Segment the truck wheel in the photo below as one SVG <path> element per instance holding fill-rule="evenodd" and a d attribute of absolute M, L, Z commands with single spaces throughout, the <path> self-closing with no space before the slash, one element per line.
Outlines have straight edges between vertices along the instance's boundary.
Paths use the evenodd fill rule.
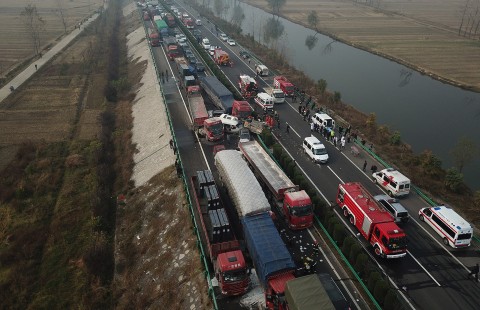
<path fill-rule="evenodd" d="M 347 208 L 344 207 L 343 210 L 343 215 L 346 217 L 348 217 L 349 214 Z"/>
<path fill-rule="evenodd" d="M 393 193 L 390 191 L 388 191 L 388 195 L 391 197 L 393 197 Z"/>
<path fill-rule="evenodd" d="M 444 238 L 443 239 L 443 243 L 448 246 L 449 245 L 449 241 L 446 237 Z"/>
<path fill-rule="evenodd" d="M 376 178 L 373 178 L 373 181 L 376 185 L 378 182 Z"/>
<path fill-rule="evenodd" d="M 419 215 L 419 217 L 420 221 L 424 222 L 425 220 L 424 221 L 424 216 L 423 215 Z"/>
<path fill-rule="evenodd" d="M 382 252 L 378 246 L 376 246 L 375 245 L 374 250 L 375 255 L 379 257 L 382 256 Z"/>
<path fill-rule="evenodd" d="M 354 222 L 354 218 L 351 214 L 349 217 L 349 221 L 352 225 L 356 224 Z"/>

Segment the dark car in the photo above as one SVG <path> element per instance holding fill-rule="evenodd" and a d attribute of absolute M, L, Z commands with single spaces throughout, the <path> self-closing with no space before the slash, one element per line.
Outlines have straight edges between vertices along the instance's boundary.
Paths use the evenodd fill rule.
<path fill-rule="evenodd" d="M 186 53 L 185 51 L 185 56 L 186 58 L 195 57 L 192 51 L 187 51 Z"/>
<path fill-rule="evenodd" d="M 197 61 L 196 66 L 197 72 L 204 72 L 205 70 L 205 68 L 203 64 L 204 63 L 198 62 Z"/>
<path fill-rule="evenodd" d="M 193 33 L 194 36 L 201 36 L 201 31 L 197 29 L 194 29 L 192 33 Z"/>
<path fill-rule="evenodd" d="M 193 56 L 188 57 L 188 62 L 189 60 L 190 65 L 195 66 L 197 62 L 197 61 L 196 57 L 192 55 Z"/>
<path fill-rule="evenodd" d="M 189 46 L 188 46 L 184 48 L 183 49 L 183 53 L 185 57 L 189 57 L 186 55 L 190 54 L 194 54 L 193 53 Z"/>
<path fill-rule="evenodd" d="M 248 52 L 244 51 L 240 51 L 239 55 L 244 59 L 246 59 L 250 58 L 250 56 Z"/>

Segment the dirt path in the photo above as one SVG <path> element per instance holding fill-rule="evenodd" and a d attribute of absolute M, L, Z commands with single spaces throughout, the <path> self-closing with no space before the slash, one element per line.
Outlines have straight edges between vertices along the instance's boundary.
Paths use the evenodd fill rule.
<path fill-rule="evenodd" d="M 451 1 L 433 0 L 407 1 L 371 1 L 372 7 L 363 2 L 356 2 L 344 0 L 323 0 L 319 1 L 311 0 L 302 0 L 298 1 L 288 1 L 281 11 L 281 15 L 294 22 L 308 27 L 307 16 L 312 11 L 316 11 L 319 18 L 318 30 L 348 44 L 374 53 L 396 61 L 440 80 L 447 81 L 452 84 L 475 89 L 480 92 L 480 47 L 477 36 L 470 38 L 458 36 L 458 28 L 461 22 L 462 11 L 465 5 L 465 1 L 455 0 Z M 250 4 L 268 10 L 267 2 L 263 0 L 244 0 Z"/>

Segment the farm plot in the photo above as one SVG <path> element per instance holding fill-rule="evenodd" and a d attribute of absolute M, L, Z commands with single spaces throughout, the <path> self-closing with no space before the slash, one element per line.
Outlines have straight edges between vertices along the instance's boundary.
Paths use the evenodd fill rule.
<path fill-rule="evenodd" d="M 407 1 L 378 1 L 360 2 L 342 0 L 338 1 L 325 0 L 321 1 L 309 0 L 287 1 L 285 5 L 281 10 L 281 15 L 294 22 L 308 27 L 307 16 L 312 11 L 316 11 L 319 18 L 318 29 L 323 32 L 349 44 L 370 51 L 432 75 L 441 80 L 480 90 L 480 47 L 478 35 L 470 38 L 458 35 L 458 31 L 466 1 L 455 0 L 451 1 L 433 0 Z M 245 0 L 249 3 L 268 10 L 267 2 L 263 0 Z"/>
<path fill-rule="evenodd" d="M 4 77 L 19 64 L 30 59 L 35 56 L 33 50 L 32 39 L 21 13 L 28 4 L 32 2 L 28 0 L 2 0 L 0 4 L 0 77 Z M 60 13 L 62 10 L 65 21 L 67 32 L 72 30 L 77 24 L 89 16 L 103 4 L 103 0 L 81 0 L 77 1 L 61 0 L 44 0 L 33 2 L 37 8 L 38 14 L 44 21 L 43 28 L 40 32 L 40 39 L 41 49 L 48 48 L 49 45 L 54 44 L 56 40 L 64 34 L 65 30 Z"/>

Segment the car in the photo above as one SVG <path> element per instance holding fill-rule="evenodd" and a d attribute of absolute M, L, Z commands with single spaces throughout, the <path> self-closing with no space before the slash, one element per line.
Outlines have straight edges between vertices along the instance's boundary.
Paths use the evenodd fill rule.
<path fill-rule="evenodd" d="M 193 55 L 189 57 L 188 58 L 189 64 L 195 67 L 195 66 L 197 62 L 197 60 L 195 56 Z"/>
<path fill-rule="evenodd" d="M 182 48 L 182 49 L 189 46 L 188 45 L 186 42 L 181 42 L 177 44 Z"/>
<path fill-rule="evenodd" d="M 197 73 L 198 72 L 203 72 L 205 71 L 205 67 L 204 67 L 203 63 L 199 62 L 197 62 L 195 66 L 196 66 Z"/>
<path fill-rule="evenodd" d="M 198 26 L 202 26 L 202 23 L 200 19 L 197 19 L 195 22 L 196 25 Z"/>
<path fill-rule="evenodd" d="M 184 47 L 188 46 L 187 41 L 187 39 L 186 38 L 182 38 L 177 41 L 177 43 L 181 46 L 183 47 L 186 46 Z"/>
<path fill-rule="evenodd" d="M 195 36 L 202 35 L 201 31 L 197 29 L 194 29 L 192 32 L 193 35 Z"/>
<path fill-rule="evenodd" d="M 239 55 L 244 59 L 249 59 L 250 57 L 249 53 L 245 51 L 240 51 Z"/>
<path fill-rule="evenodd" d="M 210 56 L 211 56 L 213 57 L 215 49 L 216 49 L 220 48 L 217 46 L 212 46 L 214 45 L 210 46 L 209 51 Z"/>
<path fill-rule="evenodd" d="M 208 39 L 209 38 L 203 38 L 202 41 L 202 45 L 205 50 L 209 50 L 210 48 L 210 43 Z"/>
<path fill-rule="evenodd" d="M 393 215 L 394 219 L 395 222 L 400 223 L 400 222 L 405 223 L 409 221 L 410 217 L 408 211 L 399 203 L 397 199 L 389 197 L 390 196 L 384 195 L 377 195 L 373 197 L 377 201 L 389 212 Z"/>
<path fill-rule="evenodd" d="M 181 34 L 177 34 L 176 36 L 175 34 L 175 38 L 178 44 L 179 42 L 180 44 L 180 40 L 185 39 L 186 41 L 186 39 L 185 35 Z"/>
<path fill-rule="evenodd" d="M 195 57 L 192 51 L 188 51 L 190 52 L 185 52 L 185 57 L 187 58 L 191 57 Z"/>
<path fill-rule="evenodd" d="M 228 40 L 228 36 L 226 34 L 222 33 L 219 35 L 219 38 L 223 41 L 227 41 Z"/>
<path fill-rule="evenodd" d="M 247 128 L 241 128 L 239 134 L 239 141 L 240 143 L 249 142 L 251 138 L 249 129 Z"/>
<path fill-rule="evenodd" d="M 188 46 L 184 48 L 183 47 L 183 52 L 185 57 L 189 57 L 186 55 L 192 54 L 193 54 L 193 53 L 189 46 Z"/>
<path fill-rule="evenodd" d="M 232 39 L 227 39 L 227 43 L 231 46 L 235 46 L 236 44 L 236 42 Z"/>

